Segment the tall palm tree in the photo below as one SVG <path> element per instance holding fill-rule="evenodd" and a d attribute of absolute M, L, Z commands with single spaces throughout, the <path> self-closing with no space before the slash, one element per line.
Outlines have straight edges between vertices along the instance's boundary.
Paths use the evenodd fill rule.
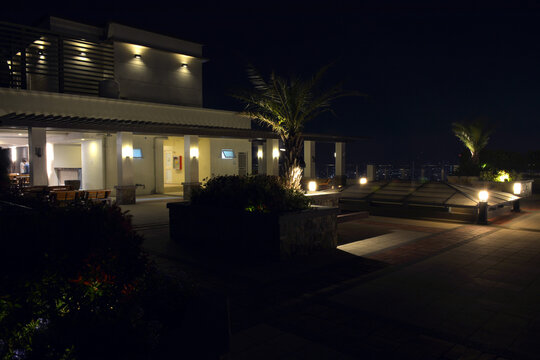
<path fill-rule="evenodd" d="M 332 101 L 341 97 L 361 94 L 354 92 L 344 92 L 339 84 L 325 91 L 319 91 L 318 87 L 322 77 L 329 67 L 325 66 L 312 78 L 305 80 L 294 77 L 289 79 L 276 76 L 273 71 L 266 81 L 252 66 L 248 70 L 248 75 L 254 89 L 250 91 L 233 95 L 247 104 L 244 113 L 271 129 L 278 135 L 284 144 L 285 149 L 284 164 L 286 186 L 299 191 L 301 187 L 302 169 L 300 165 L 300 160 L 302 156 L 303 142 L 302 132 L 306 123 L 322 113 L 328 111 L 332 111 L 330 106 Z"/>
<path fill-rule="evenodd" d="M 474 164 L 479 165 L 479 152 L 484 148 L 485 148 L 489 140 L 489 137 L 492 131 L 491 129 L 487 129 L 481 121 L 478 120 L 470 123 L 452 123 L 452 129 L 457 138 L 468 148 L 471 153 L 471 159 Z"/>

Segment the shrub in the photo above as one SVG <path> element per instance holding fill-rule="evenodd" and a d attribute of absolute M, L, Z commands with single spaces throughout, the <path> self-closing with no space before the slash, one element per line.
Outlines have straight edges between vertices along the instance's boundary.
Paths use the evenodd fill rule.
<path fill-rule="evenodd" d="M 191 203 L 195 205 L 210 206 L 254 212 L 283 212 L 301 210 L 309 207 L 309 200 L 301 193 L 291 189 L 285 188 L 279 178 L 274 176 L 260 175 L 243 177 L 235 176 L 221 176 L 212 178 L 202 187 L 194 191 L 191 198 Z"/>
<path fill-rule="evenodd" d="M 0 227 L 2 234 L 0 247 L 0 357 L 6 359 L 88 359 L 149 358 L 159 347 L 159 339 L 178 324 L 190 287 L 184 287 L 158 273 L 141 248 L 142 238 L 132 229 L 130 217 L 117 206 L 87 203 L 66 207 L 59 207 L 44 203 L 32 203 L 32 207 L 4 202 L 0 206 Z"/>

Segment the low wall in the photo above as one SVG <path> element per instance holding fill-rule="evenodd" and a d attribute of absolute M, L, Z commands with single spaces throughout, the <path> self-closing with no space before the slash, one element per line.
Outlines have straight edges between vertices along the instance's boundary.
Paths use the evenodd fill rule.
<path fill-rule="evenodd" d="M 315 205 L 311 209 L 280 214 L 264 213 L 252 213 L 218 208 L 194 206 L 188 203 L 167 203 L 169 211 L 171 239 L 191 248 L 202 250 L 215 256 L 224 257 L 246 261 L 262 259 L 268 259 L 285 258 L 309 254 L 317 250 L 335 248 L 337 244 L 337 215 L 340 209 Z"/>
<path fill-rule="evenodd" d="M 306 194 L 306 195 L 309 199 L 312 205 L 326 206 L 331 207 L 339 207 L 340 192 L 334 192 L 332 193 L 328 193 L 316 194 L 318 193 L 310 194 Z"/>
<path fill-rule="evenodd" d="M 521 183 L 522 187 L 522 191 L 518 196 L 522 197 L 526 197 L 531 196 L 533 188 L 533 184 L 534 180 L 518 180 L 516 181 L 504 182 L 484 181 L 479 179 L 479 177 L 467 176 L 448 176 L 448 183 L 453 184 L 469 186 L 480 189 L 484 189 L 505 192 L 513 194 L 514 184 L 517 183 Z"/>

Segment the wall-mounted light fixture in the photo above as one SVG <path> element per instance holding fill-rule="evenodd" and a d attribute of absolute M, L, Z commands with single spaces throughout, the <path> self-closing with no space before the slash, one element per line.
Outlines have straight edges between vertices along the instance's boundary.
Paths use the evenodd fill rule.
<path fill-rule="evenodd" d="M 141 55 L 139 54 L 135 54 L 134 57 L 136 59 L 140 59 L 141 57 Z"/>
<path fill-rule="evenodd" d="M 198 158 L 199 156 L 199 149 L 197 147 L 194 147 L 190 148 L 190 156 L 193 158 Z"/>
<path fill-rule="evenodd" d="M 258 159 L 262 159 L 263 157 L 263 152 L 262 150 L 258 150 L 257 153 L 257 157 Z"/>
<path fill-rule="evenodd" d="M 188 64 L 186 63 L 182 63 L 181 66 L 181 68 L 187 68 L 188 66 Z"/>
<path fill-rule="evenodd" d="M 124 145 L 122 148 L 122 157 L 125 158 L 132 158 L 133 156 L 133 147 L 130 145 Z"/>
<path fill-rule="evenodd" d="M 278 159 L 280 155 L 279 149 L 275 148 L 274 148 L 272 153 L 273 159 Z"/>

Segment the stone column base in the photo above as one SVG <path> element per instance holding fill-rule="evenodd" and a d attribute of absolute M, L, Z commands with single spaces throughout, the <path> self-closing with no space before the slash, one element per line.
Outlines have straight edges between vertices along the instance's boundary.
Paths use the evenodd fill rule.
<path fill-rule="evenodd" d="M 115 186 L 116 192 L 116 203 L 119 205 L 124 205 L 135 204 L 136 202 L 136 186 L 134 185 L 126 185 L 122 186 Z"/>
<path fill-rule="evenodd" d="M 182 182 L 183 188 L 183 194 L 184 200 L 189 200 L 191 197 L 192 190 L 198 188 L 202 185 L 201 184 L 200 182 L 184 182 L 183 184 Z"/>

